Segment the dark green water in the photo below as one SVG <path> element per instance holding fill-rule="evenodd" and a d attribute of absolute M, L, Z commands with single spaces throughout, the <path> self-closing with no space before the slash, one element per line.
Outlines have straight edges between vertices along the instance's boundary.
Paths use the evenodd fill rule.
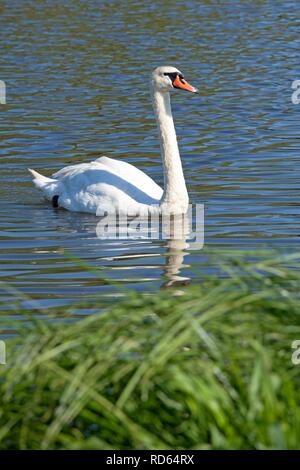
<path fill-rule="evenodd" d="M 167 242 L 149 240 L 113 241 L 98 240 L 95 230 L 96 217 L 54 210 L 33 189 L 26 167 L 32 167 L 47 175 L 70 163 L 80 163 L 104 155 L 126 160 L 146 171 L 162 185 L 163 179 L 155 124 L 153 118 L 148 84 L 150 71 L 157 65 L 173 65 L 179 68 L 192 84 L 200 88 L 200 96 L 176 93 L 172 102 L 184 169 L 191 201 L 205 204 L 205 247 L 198 252 L 188 248 L 185 253 L 177 253 L 176 264 L 182 264 L 180 275 L 197 280 L 215 268 L 207 256 L 207 250 L 218 247 L 227 250 L 256 249 L 272 246 L 284 251 L 297 250 L 299 237 L 300 107 L 291 103 L 292 81 L 300 78 L 299 55 L 300 8 L 297 2 L 257 1 L 78 1 L 11 1 L 1 2 L 1 79 L 7 83 L 7 105 L 0 105 L 2 145 L 0 150 L 1 162 L 0 208 L 1 212 L 1 277 L 14 288 L 32 298 L 34 307 L 64 305 L 101 293 L 102 307 L 122 295 L 122 288 L 111 288 L 64 256 L 66 252 L 89 262 L 105 277 L 121 281 L 123 286 L 149 292 L 155 291 L 170 278 L 170 257 L 164 256 L 169 250 Z M 2 288 L 2 302 L 7 306 L 15 293 Z"/>

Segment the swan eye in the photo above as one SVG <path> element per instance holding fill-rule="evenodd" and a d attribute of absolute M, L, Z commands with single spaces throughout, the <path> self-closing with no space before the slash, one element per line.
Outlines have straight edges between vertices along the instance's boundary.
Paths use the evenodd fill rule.
<path fill-rule="evenodd" d="M 174 72 L 172 73 L 164 73 L 164 75 L 169 77 L 172 83 L 173 85 L 173 83 L 176 79 L 178 76 L 180 80 L 182 83 L 186 83 L 185 82 L 183 75 L 180 73 Z"/>
<path fill-rule="evenodd" d="M 164 73 L 164 75 L 169 77 L 172 83 L 173 83 L 173 82 L 176 78 L 178 74 L 177 72 L 172 72 L 174 73 Z"/>

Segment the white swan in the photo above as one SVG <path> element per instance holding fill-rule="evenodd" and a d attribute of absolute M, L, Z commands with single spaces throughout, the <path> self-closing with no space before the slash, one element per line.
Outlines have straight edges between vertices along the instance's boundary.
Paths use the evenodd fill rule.
<path fill-rule="evenodd" d="M 188 208 L 188 195 L 185 183 L 170 104 L 170 92 L 178 88 L 196 93 L 197 89 L 188 84 L 179 70 L 173 67 L 164 66 L 154 69 L 151 78 L 151 86 L 153 106 L 158 126 L 164 173 L 164 190 L 159 187 L 152 178 L 131 164 L 122 161 L 118 161 L 104 156 L 92 162 L 68 166 L 55 173 L 51 178 L 41 175 L 34 170 L 29 169 L 34 178 L 33 183 L 55 207 L 61 207 L 71 211 L 92 213 L 98 215 L 105 213 L 125 213 L 129 214 L 165 212 L 177 214 L 186 212 Z"/>

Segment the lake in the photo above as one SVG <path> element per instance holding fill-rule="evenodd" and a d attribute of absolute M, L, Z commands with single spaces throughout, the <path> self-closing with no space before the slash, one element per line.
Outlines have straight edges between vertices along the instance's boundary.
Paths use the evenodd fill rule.
<path fill-rule="evenodd" d="M 3 1 L 0 9 L 2 24 L 2 46 L 0 79 L 6 82 L 6 104 L 0 104 L 2 144 L 0 152 L 1 160 L 0 208 L 1 212 L 1 278 L 6 283 L 1 290 L 1 309 L 6 312 L 16 296 L 20 298 L 22 306 L 35 309 L 74 305 L 79 301 L 97 296 L 97 308 L 103 308 L 122 297 L 127 288 L 152 293 L 176 280 L 186 282 L 201 282 L 203 276 L 217 271 L 216 261 L 207 256 L 211 250 L 220 249 L 224 252 L 273 248 L 286 252 L 297 250 L 299 238 L 300 106 L 292 103 L 292 81 L 300 79 L 299 58 L 300 12 L 297 3 L 257 0 L 252 2 L 186 1 L 64 1 L 23 2 Z M 180 69 L 190 83 L 199 88 L 200 94 L 175 93 L 172 97 L 172 105 L 183 165 L 191 202 L 205 206 L 205 247 L 189 246 L 172 247 L 166 240 L 100 240 L 96 234 L 97 217 L 53 209 L 32 186 L 28 166 L 48 176 L 65 165 L 90 161 L 102 155 L 128 161 L 145 171 L 162 186 L 163 178 L 157 134 L 149 91 L 149 75 L 157 65 L 173 65 Z M 89 272 L 73 258 L 80 258 L 95 269 Z M 119 282 L 110 286 L 105 279 Z"/>

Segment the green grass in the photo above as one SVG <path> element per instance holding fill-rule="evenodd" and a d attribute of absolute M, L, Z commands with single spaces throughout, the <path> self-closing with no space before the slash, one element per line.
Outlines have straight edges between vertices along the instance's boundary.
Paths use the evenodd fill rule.
<path fill-rule="evenodd" d="M 299 316 L 300 312 L 299 284 L 300 276 L 295 267 L 299 261 L 299 254 L 289 259 L 273 258 L 254 263 L 232 263 L 226 279 L 209 278 L 197 285 L 165 291 L 153 296 L 129 293 L 127 298 L 106 312 L 67 322 L 29 319 L 21 334 L 7 341 L 7 366 L 0 366 L 0 449 L 7 449 L 225 449 L 292 449 L 300 446 L 300 367 L 291 363 L 291 342 L 300 338 Z M 57 316 L 64 313 L 58 309 Z"/>

